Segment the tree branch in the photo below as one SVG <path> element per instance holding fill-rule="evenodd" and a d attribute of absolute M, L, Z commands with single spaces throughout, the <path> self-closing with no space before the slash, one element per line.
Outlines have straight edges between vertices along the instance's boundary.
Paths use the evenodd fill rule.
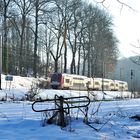
<path fill-rule="evenodd" d="M 134 11 L 136 10 L 132 8 L 134 7 L 132 7 L 126 3 L 125 3 L 120 0 L 116 0 L 121 6 L 121 12 L 124 6 L 127 7 L 132 10 Z M 103 4 L 108 0 L 102 0 L 98 2 L 96 1 L 98 0 L 94 0 L 94 2 L 96 2 L 98 4 L 102 4 L 102 6 L 106 8 L 107 7 Z"/>

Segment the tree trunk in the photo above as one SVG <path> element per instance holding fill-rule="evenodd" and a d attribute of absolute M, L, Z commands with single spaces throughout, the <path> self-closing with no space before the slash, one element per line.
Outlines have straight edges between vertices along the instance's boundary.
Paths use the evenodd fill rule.
<path fill-rule="evenodd" d="M 80 73 L 80 59 L 81 61 L 80 56 L 80 48 L 79 46 L 78 56 L 78 60 L 77 71 L 78 76 Z"/>
<path fill-rule="evenodd" d="M 33 68 L 34 73 L 33 71 L 34 77 L 37 77 L 37 47 L 38 43 L 37 45 L 38 37 L 38 10 L 39 2 L 40 1 L 36 0 L 36 1 L 35 5 L 36 3 L 35 8 L 36 8 L 35 11 L 35 34 L 34 47 L 34 70 Z"/>
<path fill-rule="evenodd" d="M 8 49 L 7 46 L 8 48 L 7 43 L 7 32 L 8 34 L 7 25 L 7 9 L 8 7 L 6 1 L 4 1 L 4 21 L 3 22 L 4 32 L 3 47 L 3 70 L 6 75 L 8 72 Z"/>
<path fill-rule="evenodd" d="M 66 40 L 67 32 L 67 28 L 66 19 L 64 25 L 65 25 L 64 38 L 64 73 L 67 73 L 67 45 Z"/>

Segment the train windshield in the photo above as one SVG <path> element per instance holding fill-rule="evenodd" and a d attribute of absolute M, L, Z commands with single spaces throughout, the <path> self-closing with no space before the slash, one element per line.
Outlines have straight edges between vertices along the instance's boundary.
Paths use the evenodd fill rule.
<path fill-rule="evenodd" d="M 53 75 L 52 73 L 51 82 L 54 81 L 60 82 L 61 80 L 61 78 L 62 74 L 58 73 L 54 73 Z"/>

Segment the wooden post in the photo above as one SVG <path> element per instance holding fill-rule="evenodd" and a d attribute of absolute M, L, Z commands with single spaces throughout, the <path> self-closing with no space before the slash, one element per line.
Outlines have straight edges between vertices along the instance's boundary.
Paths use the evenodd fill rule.
<path fill-rule="evenodd" d="M 63 96 L 60 96 L 60 110 L 59 111 L 60 115 L 59 120 L 60 126 L 65 127 L 66 126 L 64 114 L 63 104 L 64 100 Z"/>

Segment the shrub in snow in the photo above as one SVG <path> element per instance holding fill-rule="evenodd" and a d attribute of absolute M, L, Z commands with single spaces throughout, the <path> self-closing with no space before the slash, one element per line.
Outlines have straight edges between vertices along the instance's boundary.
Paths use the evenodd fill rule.
<path fill-rule="evenodd" d="M 40 87 L 39 89 L 38 84 L 39 83 L 32 83 L 31 87 L 28 93 L 26 94 L 27 98 L 26 99 L 30 101 L 34 101 L 35 100 L 35 96 L 39 94 Z"/>

